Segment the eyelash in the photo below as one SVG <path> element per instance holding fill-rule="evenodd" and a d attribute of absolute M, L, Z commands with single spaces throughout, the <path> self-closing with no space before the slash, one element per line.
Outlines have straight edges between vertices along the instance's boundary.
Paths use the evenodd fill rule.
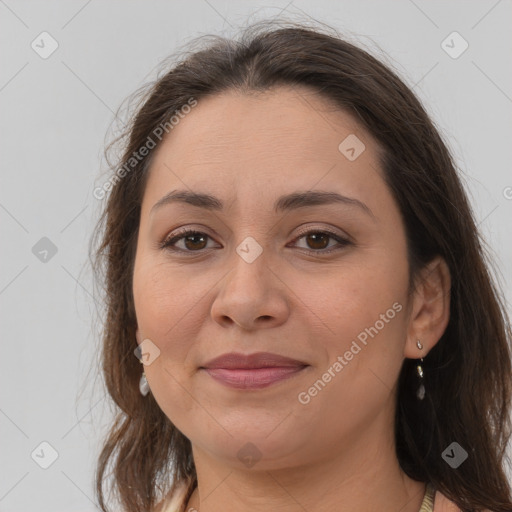
<path fill-rule="evenodd" d="M 313 234 L 319 234 L 326 235 L 338 242 L 339 246 L 328 250 L 324 249 L 315 250 L 313 249 L 301 249 L 307 252 L 315 254 L 329 254 L 352 244 L 350 241 L 342 237 L 337 234 L 327 230 L 311 229 L 302 233 L 292 241 L 295 242 L 306 236 Z M 175 252 L 190 253 L 201 253 L 206 249 L 202 249 L 195 251 L 185 250 L 174 247 L 173 244 L 180 240 L 192 235 L 203 235 L 211 239 L 211 237 L 205 233 L 200 231 L 188 228 L 185 229 L 166 239 L 159 244 L 160 249 L 163 249 Z"/>

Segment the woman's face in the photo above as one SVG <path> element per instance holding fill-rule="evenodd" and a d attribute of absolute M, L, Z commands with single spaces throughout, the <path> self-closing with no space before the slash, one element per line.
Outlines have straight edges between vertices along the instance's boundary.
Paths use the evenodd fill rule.
<path fill-rule="evenodd" d="M 202 100 L 176 124 L 155 155 L 142 203 L 133 285 L 138 328 L 137 340 L 161 351 L 144 367 L 152 394 L 165 414 L 199 451 L 240 468 L 256 462 L 263 470 L 325 459 L 350 446 L 373 426 L 385 425 L 392 437 L 395 386 L 403 359 L 408 330 L 408 266 L 404 230 L 399 211 L 382 177 L 374 139 L 349 115 L 331 107 L 307 88 L 278 88 L 270 92 L 247 95 L 230 91 Z M 205 370 L 212 358 L 233 352 L 244 354 L 267 352 L 287 357 L 306 365 L 270 370 Z M 154 206 L 172 191 L 210 195 L 217 199 L 205 205 L 176 199 Z M 343 196 L 339 201 L 317 196 L 314 201 L 285 198 L 319 191 Z M 199 233 L 176 239 L 170 247 L 159 246 L 186 228 Z"/>

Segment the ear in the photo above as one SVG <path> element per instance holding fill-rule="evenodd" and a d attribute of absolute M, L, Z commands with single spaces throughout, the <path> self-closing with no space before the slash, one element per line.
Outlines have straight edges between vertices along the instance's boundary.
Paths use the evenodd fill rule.
<path fill-rule="evenodd" d="M 404 357 L 412 359 L 418 359 L 426 356 L 439 340 L 444 332 L 448 323 L 450 315 L 450 300 L 451 278 L 449 269 L 444 259 L 440 257 L 436 257 L 420 271 L 420 275 L 416 282 L 412 300 L 412 308 L 409 322 L 407 339 L 404 351 Z M 419 349 L 417 345 L 418 339 L 423 347 Z"/>
<path fill-rule="evenodd" d="M 135 334 L 137 342 L 140 346 L 141 343 L 141 340 L 139 328 L 137 327 Z"/>

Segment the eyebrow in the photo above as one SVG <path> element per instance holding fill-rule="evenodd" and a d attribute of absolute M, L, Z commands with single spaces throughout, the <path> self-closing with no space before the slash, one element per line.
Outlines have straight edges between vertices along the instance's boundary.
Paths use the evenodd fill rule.
<path fill-rule="evenodd" d="M 374 214 L 368 206 L 357 199 L 348 197 L 331 191 L 312 190 L 304 192 L 296 192 L 281 196 L 274 202 L 274 212 L 277 213 L 294 210 L 307 207 L 337 203 L 355 206 L 359 208 L 372 217 L 375 218 Z M 193 192 L 186 190 L 173 190 L 161 198 L 151 209 L 151 214 L 165 205 L 176 203 L 183 203 L 208 210 L 213 211 L 222 211 L 224 207 L 223 201 L 209 194 Z"/>

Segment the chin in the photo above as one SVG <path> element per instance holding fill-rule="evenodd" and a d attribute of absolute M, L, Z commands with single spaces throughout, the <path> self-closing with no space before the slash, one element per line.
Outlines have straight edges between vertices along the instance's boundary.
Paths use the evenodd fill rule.
<path fill-rule="evenodd" d="M 210 432 L 204 433 L 204 437 L 200 436 L 201 441 L 196 445 L 216 458 L 224 460 L 228 464 L 238 469 L 271 470 L 281 469 L 299 463 L 301 448 L 305 444 L 306 440 L 302 442 L 296 438 L 296 433 L 284 431 L 272 431 L 275 425 L 263 431 L 247 425 L 247 427 L 241 426 L 236 430 L 229 431 L 231 435 L 223 431 L 223 435 L 212 438 Z M 196 444 L 192 438 L 192 445 Z"/>

